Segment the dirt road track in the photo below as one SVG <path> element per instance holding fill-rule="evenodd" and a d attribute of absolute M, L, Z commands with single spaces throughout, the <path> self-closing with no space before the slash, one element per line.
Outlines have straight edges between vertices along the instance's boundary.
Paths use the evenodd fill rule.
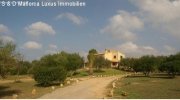
<path fill-rule="evenodd" d="M 92 78 L 82 81 L 81 81 L 78 83 L 74 83 L 73 85 L 62 88 L 56 89 L 56 90 L 52 92 L 42 96 L 42 97 L 39 98 L 42 99 L 97 99 L 105 97 L 105 93 L 107 85 L 114 80 L 121 77 L 122 76 L 112 76 L 110 77 L 93 78 Z"/>

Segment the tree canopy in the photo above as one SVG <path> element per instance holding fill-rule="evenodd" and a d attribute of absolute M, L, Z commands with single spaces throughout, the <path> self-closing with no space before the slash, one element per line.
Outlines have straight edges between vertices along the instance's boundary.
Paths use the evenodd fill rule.
<path fill-rule="evenodd" d="M 121 61 L 120 64 L 122 66 L 128 70 L 133 69 L 133 71 L 137 72 L 141 72 L 145 74 L 143 75 L 149 76 L 150 72 L 155 72 L 153 71 L 160 72 L 167 72 L 170 76 L 175 77 L 176 74 L 179 73 L 180 73 L 180 53 L 176 53 L 178 54 L 167 56 L 153 56 L 151 55 L 143 56 L 139 58 L 126 58 Z"/>
<path fill-rule="evenodd" d="M 7 73 L 8 73 L 9 69 L 13 67 L 17 66 L 17 61 L 15 49 L 16 48 L 15 44 L 11 43 L 12 42 L 7 43 L 3 43 L 1 40 L 0 45 L 0 76 L 3 78 L 5 78 Z"/>

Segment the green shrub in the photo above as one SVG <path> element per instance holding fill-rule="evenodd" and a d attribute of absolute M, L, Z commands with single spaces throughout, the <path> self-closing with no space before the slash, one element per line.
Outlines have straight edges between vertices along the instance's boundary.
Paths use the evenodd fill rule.
<path fill-rule="evenodd" d="M 10 75 L 16 75 L 17 73 L 17 68 L 15 67 L 13 67 L 9 69 Z"/>
<path fill-rule="evenodd" d="M 62 67 L 39 67 L 35 69 L 36 71 L 34 73 L 34 77 L 35 81 L 36 81 L 42 86 L 46 86 L 51 85 L 54 81 L 63 82 L 66 78 L 67 73 L 65 69 Z"/>
<path fill-rule="evenodd" d="M 87 71 L 81 70 L 83 71 L 75 71 L 77 72 L 73 73 L 73 76 L 77 77 L 88 76 L 89 75 L 88 71 Z"/>
<path fill-rule="evenodd" d="M 95 66 L 97 71 L 98 69 L 99 71 L 103 68 L 109 68 L 111 66 L 111 62 L 105 59 L 103 58 L 105 57 L 100 56 L 96 56 L 98 57 L 95 57 L 93 64 L 94 68 Z"/>
<path fill-rule="evenodd" d="M 88 72 L 82 72 L 81 71 L 80 76 L 88 76 L 89 75 Z"/>

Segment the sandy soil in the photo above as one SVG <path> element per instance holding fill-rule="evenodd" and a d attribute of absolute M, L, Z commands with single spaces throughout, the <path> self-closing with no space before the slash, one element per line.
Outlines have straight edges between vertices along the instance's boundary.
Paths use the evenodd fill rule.
<path fill-rule="evenodd" d="M 56 90 L 52 92 L 42 96 L 42 97 L 39 98 L 44 99 L 97 99 L 104 98 L 105 96 L 106 88 L 109 83 L 116 79 L 122 77 L 120 76 L 112 76 L 110 77 L 93 78 L 90 78 L 71 85 L 63 88 L 56 89 Z"/>
<path fill-rule="evenodd" d="M 12 83 L 16 80 L 15 79 L 13 80 L 0 80 L 0 84 Z M 31 81 L 35 80 L 29 77 L 26 78 L 20 79 L 19 80 L 23 82 L 25 82 Z"/>

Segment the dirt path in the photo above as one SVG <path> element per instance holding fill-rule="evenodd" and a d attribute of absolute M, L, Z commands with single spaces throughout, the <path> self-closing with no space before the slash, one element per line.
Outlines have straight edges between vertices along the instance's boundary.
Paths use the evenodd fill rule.
<path fill-rule="evenodd" d="M 106 86 L 111 82 L 116 79 L 122 76 L 112 76 L 110 77 L 94 78 L 86 79 L 88 80 L 81 81 L 78 83 L 73 84 L 73 85 L 62 88 L 60 88 L 56 90 L 41 97 L 39 98 L 44 99 L 97 99 L 105 97 Z"/>

